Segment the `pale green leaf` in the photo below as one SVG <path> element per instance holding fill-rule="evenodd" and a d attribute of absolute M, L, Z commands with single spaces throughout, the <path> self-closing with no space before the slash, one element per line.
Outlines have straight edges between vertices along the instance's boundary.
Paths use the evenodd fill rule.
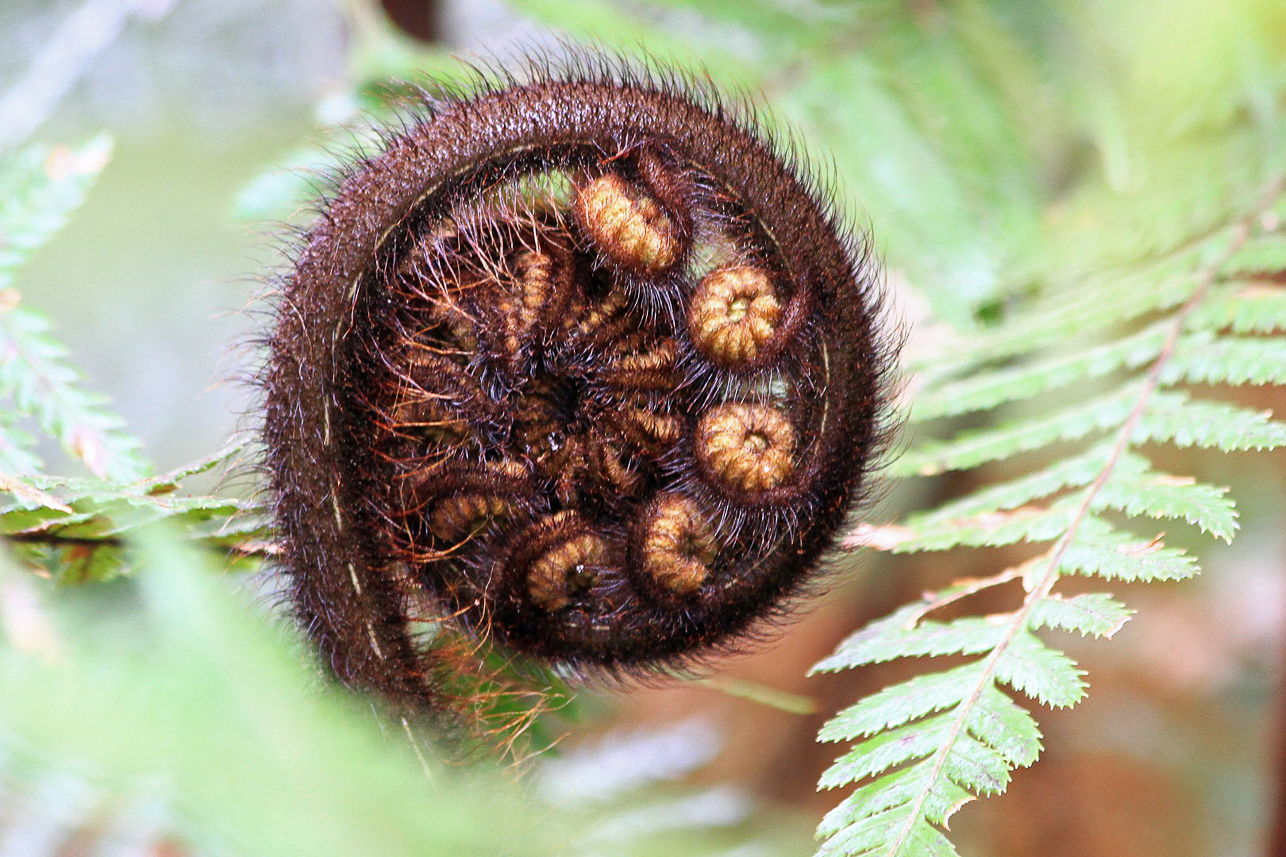
<path fill-rule="evenodd" d="M 996 794 L 1004 791 L 1010 780 L 1010 767 L 1004 755 L 978 741 L 967 732 L 955 734 L 944 763 L 944 773 L 952 781 L 975 794 Z"/>
<path fill-rule="evenodd" d="M 948 778 L 934 776 L 933 763 L 929 758 L 881 776 L 857 789 L 824 817 L 818 828 L 818 835 L 832 836 L 851 823 L 853 819 L 870 817 L 907 804 L 919 797 L 924 796 L 923 814 L 931 823 L 942 824 L 963 805 L 973 799 L 970 794 Z"/>
<path fill-rule="evenodd" d="M 834 788 L 869 777 L 910 761 L 923 758 L 934 753 L 951 734 L 954 721 L 951 711 L 881 732 L 861 742 L 839 757 L 823 774 L 819 781 L 820 788 Z"/>
<path fill-rule="evenodd" d="M 1096 510 L 1114 508 L 1133 516 L 1145 515 L 1156 518 L 1163 517 L 1183 519 L 1229 542 L 1238 528 L 1235 506 L 1228 494 L 1228 489 L 1200 483 L 1189 477 L 1178 477 L 1152 470 L 1129 466 L 1128 462 L 1133 461 L 1146 467 L 1146 461 L 1136 456 L 1123 455 L 1120 464 L 1094 497 L 1090 507 Z"/>
<path fill-rule="evenodd" d="M 112 145 L 108 137 L 97 137 L 76 148 L 35 146 L 24 149 L 0 162 L 0 292 L 13 285 L 15 274 L 35 250 L 45 243 L 64 226 L 70 216 L 83 202 L 90 187 L 110 158 Z"/>
<path fill-rule="evenodd" d="M 923 761 L 891 772 L 857 788 L 838 805 L 824 816 L 817 829 L 818 836 L 832 836 L 852 824 L 854 820 L 875 816 L 908 803 L 924 790 L 927 779 L 932 775 L 931 767 Z"/>
<path fill-rule="evenodd" d="M 819 668 L 833 659 L 851 665 L 882 662 L 901 657 L 975 654 L 989 650 L 996 646 L 1004 629 L 995 621 L 980 617 L 965 617 L 947 622 L 922 620 L 910 627 L 900 627 L 899 611 L 887 619 L 875 622 L 845 640 L 833 655 L 819 664 Z"/>
<path fill-rule="evenodd" d="M 142 487 L 149 494 L 156 495 L 168 493 L 177 489 L 182 481 L 188 477 L 208 472 L 221 467 L 225 469 L 235 466 L 238 461 L 247 454 L 248 444 L 243 440 L 235 441 L 212 453 L 189 464 L 148 479 Z"/>
<path fill-rule="evenodd" d="M 1220 274 L 1226 277 L 1280 274 L 1286 267 L 1286 235 L 1278 232 L 1257 235 L 1232 252 L 1219 268 Z"/>
<path fill-rule="evenodd" d="M 165 519 L 201 520 L 254 510 L 250 503 L 235 498 L 214 496 L 179 496 L 172 493 L 150 494 L 131 486 L 121 486 L 110 481 L 66 480 L 47 477 L 33 480 L 29 483 L 50 499 L 44 502 L 24 494 L 10 494 L 8 499 L 0 491 L 0 532 L 12 535 L 42 533 L 66 538 L 95 539 L 114 537 L 141 526 Z"/>
<path fill-rule="evenodd" d="M 912 419 L 918 421 L 988 409 L 1004 402 L 1028 399 L 1043 392 L 1090 378 L 1100 377 L 1120 369 L 1135 369 L 1151 361 L 1160 353 L 1168 332 L 1167 323 L 1156 323 L 1134 334 L 1081 351 L 1033 363 L 986 372 L 927 391 L 917 397 L 911 409 Z"/>
<path fill-rule="evenodd" d="M 335 169 L 335 156 L 313 149 L 303 149 L 290 154 L 273 168 L 264 172 L 243 186 L 233 202 L 232 216 L 239 220 L 255 223 L 286 220 L 304 204 L 315 195 L 318 182 L 327 172 Z"/>
<path fill-rule="evenodd" d="M 1187 322 L 1188 329 L 1214 331 L 1227 329 L 1236 334 L 1267 334 L 1286 331 L 1286 288 L 1279 286 L 1250 286 L 1226 287 L 1215 292 L 1190 315 Z"/>
<path fill-rule="evenodd" d="M 1096 637 L 1112 637 L 1130 619 L 1134 612 L 1105 593 L 1086 593 L 1068 597 L 1055 593 L 1038 600 L 1033 604 L 1030 616 L 1031 628 L 1058 628 Z"/>
<path fill-rule="evenodd" d="M 0 397 L 12 398 L 19 412 L 34 416 L 43 431 L 58 439 L 69 455 L 79 459 L 96 475 L 124 481 L 139 479 L 147 475 L 149 465 L 141 453 L 141 441 L 124 429 L 124 422 L 106 407 L 103 397 L 81 390 L 81 374 L 69 364 L 66 349 L 52 337 L 49 324 L 43 317 L 20 305 L 0 306 Z"/>
<path fill-rule="evenodd" d="M 958 853 L 944 835 L 921 817 L 910 817 L 909 808 L 899 807 L 855 822 L 843 828 L 818 850 L 819 857 L 846 855 L 853 857 L 958 857 Z M 899 840 L 890 840 L 890 836 L 902 831 L 906 834 Z"/>
<path fill-rule="evenodd" d="M 809 673 L 830 672 L 871 663 L 871 655 L 882 656 L 879 647 L 871 644 L 887 636 L 895 636 L 904 633 L 916 623 L 923 611 L 921 603 L 917 602 L 899 608 L 887 616 L 874 620 L 848 637 L 839 645 L 834 653 L 813 666 Z"/>
<path fill-rule="evenodd" d="M 118 544 L 123 537 L 163 520 L 180 529 L 195 541 L 237 552 L 250 545 L 257 552 L 272 538 L 264 511 L 246 500 L 217 496 L 192 496 L 175 493 L 180 479 L 220 464 L 240 448 L 235 446 L 193 464 L 152 480 L 126 484 L 101 479 L 34 476 L 0 483 L 0 533 L 20 540 L 31 562 L 45 567 L 62 582 L 85 582 L 109 579 L 126 571 L 128 563 Z M 50 550 L 40 550 L 40 543 L 54 545 Z"/>
<path fill-rule="evenodd" d="M 988 684 L 968 711 L 965 723 L 967 729 L 977 740 L 994 749 L 1003 756 L 1010 767 L 1027 767 L 1035 762 L 1042 748 L 1040 732 L 1034 719 L 1029 712 L 992 684 Z"/>
<path fill-rule="evenodd" d="M 993 483 L 969 494 L 908 518 L 906 525 L 917 532 L 929 532 L 943 527 L 954 528 L 961 522 L 1003 511 L 1011 510 L 1065 489 L 1088 485 L 1098 476 L 1108 457 L 1108 449 L 1101 444 L 1084 452 L 1054 462 L 1040 471 L 1007 481 Z"/>
<path fill-rule="evenodd" d="M 1231 451 L 1251 449 L 1271 449 L 1286 445 L 1286 423 L 1273 420 L 1271 412 L 1257 411 L 1226 403 L 1195 400 L 1180 392 L 1157 392 L 1150 398 L 1131 439 L 1136 443 L 1167 441 L 1179 446 L 1194 446 Z"/>
<path fill-rule="evenodd" d="M 899 553 L 930 550 L 943 550 L 958 546 L 982 547 L 1007 545 L 1025 541 L 1035 543 L 1056 539 L 1064 533 L 1076 515 L 1076 504 L 1060 500 L 1048 506 L 1025 506 L 1013 510 L 985 514 L 970 518 L 955 519 L 946 524 L 923 524 L 914 517 L 908 519 L 908 528 L 912 534 L 894 546 L 894 551 Z"/>
<path fill-rule="evenodd" d="M 1139 389 L 1134 385 L 1127 386 L 1084 403 L 1058 409 L 1052 413 L 1003 424 L 994 428 L 967 431 L 945 441 L 930 441 L 913 448 L 892 464 L 890 470 L 896 475 L 934 475 L 945 471 L 968 469 L 983 463 L 1006 458 L 1020 452 L 1035 450 L 1059 441 L 1071 441 L 1121 425 L 1131 412 Z"/>
<path fill-rule="evenodd" d="M 1209 333 L 1190 334 L 1181 341 L 1173 357 L 1161 371 L 1162 383 L 1173 384 L 1180 382 L 1212 384 L 1252 384 L 1257 385 L 1286 383 L 1286 338 L 1227 337 L 1208 339 Z"/>
<path fill-rule="evenodd" d="M 696 65 L 700 55 L 704 55 L 709 63 L 721 72 L 763 73 L 762 66 L 740 61 L 736 54 L 727 51 L 707 35 L 699 41 L 700 53 L 693 37 L 709 32 L 693 33 L 690 29 L 682 33 L 672 33 L 656 25 L 656 20 L 647 10 L 625 4 L 610 2 L 572 5 L 558 0 L 514 0 L 513 6 L 521 13 L 571 36 L 603 44 L 630 45 L 647 45 L 654 55 L 686 60 L 685 65 Z"/>
<path fill-rule="evenodd" d="M 1083 524 L 1076 537 L 1067 547 L 1060 559 L 1059 567 L 1062 572 L 1129 581 L 1142 580 L 1181 580 L 1195 575 L 1199 570 L 1195 558 L 1177 548 L 1166 547 L 1157 540 L 1149 541 L 1103 526 L 1091 528 Z"/>
<path fill-rule="evenodd" d="M 1077 668 L 1075 662 L 1062 653 L 1050 648 L 1029 631 L 1021 631 L 1013 637 L 996 660 L 995 673 L 999 680 L 1044 704 L 1054 707 L 1066 707 L 1078 703 L 1085 695 L 1084 672 Z"/>
<path fill-rule="evenodd" d="M 215 852 L 300 857 L 421 854 L 476 855 L 565 853 L 567 834 L 558 813 L 526 801 L 513 784 L 480 767 L 464 778 L 442 768 L 430 753 L 422 764 L 405 744 L 380 731 L 367 709 L 351 698 L 322 687 L 290 641 L 217 576 L 221 562 L 152 531 L 143 547 L 136 608 L 112 617 L 111 628 L 91 627 L 77 611 L 59 610 L 56 619 L 64 647 L 57 659 L 0 645 L 0 729 L 28 751 L 65 762 L 111 787 L 157 781 L 198 841 L 218 843 Z M 290 811 L 282 811 L 281 798 L 290 795 Z"/>
<path fill-rule="evenodd" d="M 42 468 L 42 462 L 34 452 L 35 438 L 31 433 L 14 425 L 17 415 L 9 413 L 0 413 L 0 473 L 15 475 L 38 473 Z"/>
<path fill-rule="evenodd" d="M 994 295 L 998 282 L 1001 236 L 978 229 L 978 211 L 986 202 L 964 184 L 963 174 L 932 132 L 922 126 L 875 63 L 877 58 L 863 51 L 842 51 L 801 80 L 780 106 L 810 139 L 830 142 L 837 168 L 842 171 L 856 198 L 883 211 L 881 235 L 888 257 L 914 273 L 915 280 L 932 284 L 933 294 L 953 297 L 937 301 L 937 308 L 963 324 L 971 306 Z"/>
<path fill-rule="evenodd" d="M 1087 331 L 1102 331 L 1155 311 L 1175 306 L 1187 298 L 1195 284 L 1193 272 L 1195 252 L 1188 250 L 1124 271 L 1089 271 L 1066 288 L 1052 290 L 1050 298 L 1029 311 L 1016 315 L 994 331 L 972 332 L 956 341 L 949 341 L 937 360 L 925 367 L 931 376 L 940 373 L 955 375 L 975 371 L 984 364 L 1048 349 L 1052 343 L 1062 343 Z"/>
<path fill-rule="evenodd" d="M 932 713 L 957 705 L 971 694 L 981 678 L 983 666 L 981 661 L 974 661 L 945 671 L 922 674 L 874 693 L 841 712 L 824 725 L 819 734 L 819 740 L 829 742 L 849 740 L 908 723 Z"/>

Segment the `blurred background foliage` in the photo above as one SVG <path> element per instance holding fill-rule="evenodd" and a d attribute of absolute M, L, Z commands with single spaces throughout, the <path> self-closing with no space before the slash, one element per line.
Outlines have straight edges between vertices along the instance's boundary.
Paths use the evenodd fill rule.
<path fill-rule="evenodd" d="M 253 365 L 261 273 L 280 263 L 278 221 L 305 222 L 306 171 L 347 140 L 343 128 L 383 109 L 379 81 L 461 71 L 461 59 L 565 51 L 568 39 L 705 69 L 718 84 L 748 93 L 824 177 L 855 221 L 871 226 L 908 339 L 908 397 L 971 364 L 949 348 L 1009 330 L 1025 309 L 1119 267 L 1218 233 L 1285 167 L 1286 13 L 1277 0 L 1028 2 L 1024 0 L 654 0 L 386 3 L 429 40 L 413 39 L 368 1 L 5 0 L 0 19 L 0 300 L 9 346 L 0 347 L 2 530 L 14 535 L 0 581 L 0 854 L 812 854 L 816 822 L 838 799 L 814 789 L 837 749 L 814 742 L 822 721 L 856 698 L 914 673 L 901 663 L 808 678 L 806 672 L 858 626 L 953 580 L 995 572 L 994 559 L 969 550 L 895 557 L 871 550 L 844 564 L 834 589 L 770 647 L 725 661 L 710 679 L 621 692 L 589 692 L 544 720 L 530 751 L 560 740 L 518 766 L 441 766 L 425 740 L 382 722 L 363 701 L 323 686 L 302 647 L 272 619 L 272 596 L 252 573 L 271 544 L 255 513 L 253 478 L 225 476 L 251 454 L 227 441 L 253 422 L 254 392 L 234 379 Z M 1072 713 L 1039 710 L 1046 757 L 1016 775 L 1007 794 L 952 818 L 952 838 L 963 855 L 1249 855 L 1262 853 L 1275 805 L 1276 700 L 1286 633 L 1286 461 L 1278 454 L 1161 448 L 1149 453 L 1169 471 L 1234 488 L 1242 533 L 1230 547 L 1168 522 L 1167 543 L 1199 551 L 1205 575 L 1182 584 L 1113 586 L 1140 613 L 1109 645 L 1058 634 L 1058 644 L 1091 672 L 1092 695 Z M 891 482 L 877 524 L 989 484 L 1009 472 L 999 467 Z M 1286 413 L 1282 388 L 1264 385 L 1223 395 L 1226 402 Z M 1279 301 L 1286 249 L 1243 263 Z M 950 429 L 987 426 L 992 416 L 972 414 Z M 903 448 L 933 431 L 913 422 Z M 13 369 L 16 352 L 41 372 Z"/>

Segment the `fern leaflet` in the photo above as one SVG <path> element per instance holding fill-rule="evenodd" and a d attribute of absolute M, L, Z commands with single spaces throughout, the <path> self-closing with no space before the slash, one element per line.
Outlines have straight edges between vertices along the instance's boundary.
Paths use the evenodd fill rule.
<path fill-rule="evenodd" d="M 51 238 L 83 202 L 87 190 L 110 156 L 110 141 L 98 137 L 77 149 L 32 147 L 19 153 L 0 173 L 0 398 L 12 400 L 19 415 L 34 417 L 41 430 L 58 440 L 69 454 L 81 460 L 95 475 L 125 481 L 143 478 L 150 468 L 141 453 L 141 443 L 124 429 L 123 420 L 105 408 L 105 399 L 80 389 L 81 375 L 67 361 L 67 350 L 51 336 L 50 325 L 41 315 L 21 305 L 13 283 L 17 272 L 33 252 Z M 6 421 L 0 421 L 0 470 L 18 474 L 38 472 L 42 465 L 31 449 L 32 438 Z"/>

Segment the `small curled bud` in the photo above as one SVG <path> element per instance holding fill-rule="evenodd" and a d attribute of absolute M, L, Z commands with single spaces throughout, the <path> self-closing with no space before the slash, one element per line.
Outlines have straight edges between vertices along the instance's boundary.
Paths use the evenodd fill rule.
<path fill-rule="evenodd" d="M 726 485 L 755 495 L 782 484 L 790 475 L 796 443 L 795 432 L 788 418 L 775 408 L 767 405 L 737 403 L 721 406 L 710 411 L 699 421 L 696 432 L 697 456 L 715 478 Z"/>
<path fill-rule="evenodd" d="M 646 532 L 642 545 L 644 571 L 660 586 L 676 595 L 690 595 L 700 588 L 710 573 L 709 566 L 717 554 L 717 547 L 708 522 L 699 505 L 690 498 L 680 495 L 667 495 L 659 499 L 648 517 Z"/>
<path fill-rule="evenodd" d="M 575 207 L 576 219 L 594 245 L 611 260 L 624 269 L 649 274 L 661 274 L 673 265 L 681 252 L 678 230 L 673 219 L 663 211 L 658 201 L 639 188 L 633 187 L 617 174 L 608 173 L 594 179 L 578 192 Z"/>
<path fill-rule="evenodd" d="M 689 314 L 689 326 L 700 349 L 718 363 L 733 367 L 755 360 L 762 347 L 774 334 L 782 311 L 766 272 L 754 267 L 737 266 L 717 269 L 704 277 L 693 296 Z"/>
<path fill-rule="evenodd" d="M 493 519 L 499 518 L 507 514 L 510 508 L 504 498 L 483 494 L 460 494 L 445 499 L 429 514 L 428 529 L 436 537 L 444 541 L 454 541 L 468 535 Z"/>
<path fill-rule="evenodd" d="M 553 612 L 568 605 L 574 595 L 584 591 L 594 579 L 597 564 L 605 558 L 606 545 L 602 538 L 592 533 L 578 533 L 551 545 L 531 565 L 527 577 L 527 592 L 538 607 Z M 571 519 L 571 513 L 558 513 L 548 523 L 555 528 Z"/>

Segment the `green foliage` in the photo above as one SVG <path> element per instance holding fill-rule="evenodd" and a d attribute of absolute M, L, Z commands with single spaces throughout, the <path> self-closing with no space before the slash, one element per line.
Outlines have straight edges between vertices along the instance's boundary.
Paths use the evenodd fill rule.
<path fill-rule="evenodd" d="M 52 337 L 49 323 L 36 312 L 18 304 L 18 293 L 13 287 L 22 264 L 65 224 L 110 156 L 110 142 L 102 136 L 75 149 L 32 147 L 18 153 L 0 167 L 0 402 L 11 403 L 12 415 L 35 416 L 41 430 L 58 439 L 69 454 L 79 459 L 97 476 L 123 481 L 141 478 L 149 470 L 137 439 L 125 431 L 121 419 L 105 408 L 102 397 L 80 390 L 80 375 L 67 361 L 67 350 Z M 12 424 L 10 416 L 0 422 L 0 472 L 33 473 L 41 467 L 31 448 L 33 438 Z"/>
<path fill-rule="evenodd" d="M 209 495 L 182 495 L 177 492 L 182 479 L 225 464 L 241 453 L 241 447 L 231 447 L 199 463 L 162 476 L 129 483 L 84 478 L 28 477 L 7 501 L 0 497 L 0 534 L 9 537 L 18 556 L 64 583 L 108 580 L 128 568 L 125 541 L 140 529 L 164 520 L 208 547 L 233 550 L 232 557 L 260 550 L 269 543 L 270 533 L 260 510 L 248 502 L 232 497 Z"/>
<path fill-rule="evenodd" d="M 331 693 L 319 694 L 309 673 L 300 669 L 298 653 L 213 574 L 218 567 L 181 543 L 173 531 L 151 529 L 138 533 L 146 573 L 137 576 L 144 620 L 125 628 L 84 628 L 55 613 L 51 643 L 35 653 L 0 647 L 0 692 L 5 700 L 4 737 L 48 766 L 75 764 L 80 775 L 129 793 L 161 781 L 163 796 L 209 846 L 231 848 L 234 853 L 288 855 L 419 854 L 474 855 L 555 853 L 560 823 L 551 812 L 523 800 L 516 787 L 493 771 L 479 769 L 468 775 L 421 763 L 409 742 L 386 741 L 360 701 Z M 506 819 L 506 824 L 477 824 L 484 817 Z M 17 574 L 6 565 L 0 575 Z"/>
<path fill-rule="evenodd" d="M 0 290 L 12 287 L 17 272 L 32 254 L 65 225 L 70 215 L 81 205 L 90 186 L 110 157 L 111 141 L 105 137 L 97 137 L 75 150 L 62 147 L 52 149 L 41 146 L 32 146 L 7 157 L 0 167 L 0 186 L 5 192 L 0 198 L 0 234 L 5 238 L 0 245 Z"/>
<path fill-rule="evenodd" d="M 859 741 L 822 776 L 822 787 L 862 784 L 820 826 L 824 855 L 955 855 L 944 833 L 948 819 L 966 800 L 1004 790 L 1012 770 L 1035 762 L 1040 746 L 1037 728 L 1021 697 L 1052 707 L 1072 706 L 1084 696 L 1083 672 L 1034 632 L 1045 627 L 1110 638 L 1130 618 L 1130 610 L 1103 591 L 1064 597 L 1054 587 L 1068 573 L 1131 580 L 1174 580 L 1196 573 L 1194 558 L 1128 528 L 1147 518 L 1176 518 L 1227 541 L 1237 532 L 1237 515 L 1226 488 L 1163 472 L 1151 464 L 1149 443 L 1222 449 L 1270 449 L 1286 445 L 1286 426 L 1261 413 L 1181 389 L 1185 385 L 1281 384 L 1286 377 L 1281 286 L 1286 254 L 1275 214 L 1283 203 L 1282 120 L 1273 116 L 1174 139 L 1169 144 L 1189 156 L 1227 166 L 1216 174 L 1199 171 L 1117 195 L 1088 176 L 1072 202 L 1124 233 L 1101 245 L 1075 227 L 1035 245 L 1021 267 L 1037 286 L 1013 281 L 1011 306 L 985 328 L 942 331 L 937 349 L 918 358 L 909 422 L 916 443 L 892 468 L 905 477 L 984 468 L 981 487 L 887 528 L 857 534 L 853 541 L 884 544 L 899 552 L 1029 544 L 1029 559 L 990 578 L 941 590 L 861 630 L 814 668 L 826 672 L 904 657 L 966 656 L 965 664 L 928 672 L 873 695 L 837 715 L 821 732 L 822 741 Z M 1023 584 L 1013 611 L 941 622 L 930 618 L 946 605 L 1016 579 Z M 1139 211 L 1167 213 L 1147 230 L 1129 230 Z M 1069 242 L 1081 252 L 1073 267 L 1063 267 Z"/>
<path fill-rule="evenodd" d="M 975 470 L 980 487 L 887 527 L 860 526 L 849 541 L 907 552 L 1024 544 L 1029 558 L 986 579 L 950 586 L 859 630 L 814 669 L 828 672 L 902 658 L 954 658 L 841 711 L 820 733 L 823 741 L 858 741 L 822 776 L 822 787 L 858 786 L 821 824 L 822 855 L 955 855 L 944 831 L 951 814 L 977 796 L 1003 791 L 1013 770 L 1034 763 L 1041 747 L 1035 720 L 1022 699 L 1060 708 L 1084 696 L 1083 672 L 1034 632 L 1048 628 L 1110 638 L 1128 620 L 1131 611 L 1104 591 L 1065 596 L 1054 589 L 1065 574 L 1131 581 L 1179 580 L 1197 573 L 1196 560 L 1146 527 L 1150 518 L 1181 520 L 1226 541 L 1237 532 L 1237 513 L 1226 488 L 1160 470 L 1151 461 L 1158 444 L 1232 451 L 1286 446 L 1286 423 L 1221 398 L 1218 387 L 1286 381 L 1286 243 L 1282 230 L 1286 154 L 1281 45 L 1265 36 L 1286 24 L 1279 8 L 1263 2 L 1212 4 L 1193 0 L 1164 15 L 1142 3 L 1079 12 L 1069 4 L 966 3 L 915 12 L 895 4 L 823 4 L 817 26 L 761 25 L 754 11 L 742 18 L 765 62 L 753 72 L 701 45 L 711 67 L 774 93 L 774 102 L 819 149 L 830 150 L 848 191 L 867 208 L 887 263 L 930 299 L 932 332 L 910 342 L 908 448 L 889 467 L 901 479 Z M 1023 585 L 1010 612 L 938 621 L 936 611 L 1015 580 Z M 808 70 L 784 85 L 772 70 L 792 55 L 809 57 Z M 1123 44 L 1121 21 L 1131 18 L 1157 37 Z M 1070 167 L 1073 150 L 1088 144 L 1098 155 L 1092 167 Z M 719 21 L 727 11 L 674 2 Z M 522 4 L 575 28 L 543 4 Z M 1113 80 L 1105 68 L 1130 70 Z"/>
<path fill-rule="evenodd" d="M 124 538 L 141 526 L 165 519 L 215 548 L 266 544 L 263 522 L 243 500 L 214 496 L 183 496 L 177 493 L 179 480 L 224 463 L 240 451 L 232 447 L 193 466 L 159 477 L 147 477 L 151 467 L 141 452 L 141 444 L 100 396 L 81 388 L 82 376 L 69 362 L 67 349 L 55 338 L 50 324 L 40 313 L 23 305 L 18 289 L 22 265 L 64 226 L 110 158 L 111 142 L 102 136 L 76 148 L 32 146 L 17 152 L 0 167 L 0 400 L 7 406 L 0 421 L 0 534 L 8 537 L 20 558 L 56 579 L 69 582 L 111 579 L 128 566 Z M 87 477 L 49 476 L 34 451 L 35 438 L 22 424 L 25 416 L 93 474 Z"/>

